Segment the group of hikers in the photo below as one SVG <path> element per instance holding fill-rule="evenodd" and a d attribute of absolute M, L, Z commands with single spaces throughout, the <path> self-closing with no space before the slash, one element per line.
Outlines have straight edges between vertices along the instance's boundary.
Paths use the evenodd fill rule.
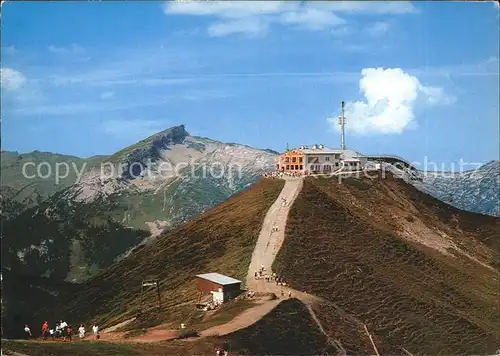
<path fill-rule="evenodd" d="M 260 269 L 254 273 L 254 276 L 256 280 L 263 278 L 264 278 L 266 282 L 270 282 L 274 281 L 276 284 L 276 286 L 286 286 L 287 284 L 284 278 L 280 276 L 279 276 L 274 272 L 271 274 L 264 274 L 265 269 L 263 264 L 260 268 Z M 281 291 L 281 296 L 284 297 L 284 293 L 282 288 Z M 291 291 L 290 290 L 287 297 L 291 298 Z"/>
<path fill-rule="evenodd" d="M 291 177 L 297 177 L 304 176 L 304 173 L 300 172 L 285 172 L 277 171 L 274 171 L 270 172 L 266 172 L 261 175 L 265 178 L 281 178 L 285 175 Z"/>
<path fill-rule="evenodd" d="M 84 339 L 86 335 L 86 331 L 84 326 L 82 323 L 75 332 L 74 328 L 66 322 L 61 320 L 56 323 L 54 328 L 50 328 L 48 321 L 44 321 L 41 328 L 41 334 L 44 341 L 49 337 L 53 340 L 59 339 L 72 341 L 72 336 L 76 334 L 80 339 Z M 27 339 L 34 338 L 30 328 L 26 323 L 24 330 Z M 92 328 L 93 335 L 96 339 L 100 339 L 99 332 L 99 327 L 94 324 Z"/>

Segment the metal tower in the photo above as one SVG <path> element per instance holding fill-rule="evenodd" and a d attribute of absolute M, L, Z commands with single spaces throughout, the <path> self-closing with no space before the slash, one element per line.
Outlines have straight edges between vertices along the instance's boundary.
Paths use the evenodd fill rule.
<path fill-rule="evenodd" d="M 346 122 L 344 112 L 345 101 L 342 101 L 341 111 L 341 115 L 339 118 L 339 124 L 341 127 L 341 150 L 345 150 L 345 126 Z"/>

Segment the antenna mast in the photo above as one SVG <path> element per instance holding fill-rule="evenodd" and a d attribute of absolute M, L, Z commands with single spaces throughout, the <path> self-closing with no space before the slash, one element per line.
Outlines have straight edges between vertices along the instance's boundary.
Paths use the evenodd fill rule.
<path fill-rule="evenodd" d="M 345 150 L 345 126 L 346 122 L 345 120 L 344 109 L 345 103 L 346 102 L 342 101 L 341 106 L 341 115 L 339 118 L 339 124 L 341 127 L 341 150 Z"/>

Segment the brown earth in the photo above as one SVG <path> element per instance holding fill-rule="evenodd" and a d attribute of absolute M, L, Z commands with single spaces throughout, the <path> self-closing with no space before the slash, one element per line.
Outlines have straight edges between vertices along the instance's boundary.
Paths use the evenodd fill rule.
<path fill-rule="evenodd" d="M 373 353 L 373 349 L 364 328 L 365 324 L 382 354 L 402 354 L 402 348 L 414 354 L 464 354 L 493 352 L 499 348 L 499 254 L 498 245 L 499 219 L 492 217 L 460 211 L 418 191 L 403 181 L 390 176 L 386 179 L 348 178 L 343 180 L 323 178 L 307 178 L 288 216 L 285 241 L 272 268 L 287 279 L 293 288 L 306 291 L 324 299 L 324 303 L 314 308 L 327 334 L 340 341 L 349 354 Z"/>

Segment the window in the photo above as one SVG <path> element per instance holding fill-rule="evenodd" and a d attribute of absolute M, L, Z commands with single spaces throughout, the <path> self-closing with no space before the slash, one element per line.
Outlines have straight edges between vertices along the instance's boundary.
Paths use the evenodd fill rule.
<path fill-rule="evenodd" d="M 289 157 L 285 157 L 285 162 L 288 163 L 289 163 Z"/>
<path fill-rule="evenodd" d="M 300 170 L 303 170 L 303 165 L 300 165 Z"/>
<path fill-rule="evenodd" d="M 303 161 L 303 157 L 299 157 L 299 163 L 302 163 Z"/>
<path fill-rule="evenodd" d="M 290 168 L 290 166 L 288 165 L 286 165 L 286 170 L 289 170 Z"/>
<path fill-rule="evenodd" d="M 295 163 L 296 161 L 296 157 L 292 157 L 292 162 Z"/>
<path fill-rule="evenodd" d="M 330 161 L 330 157 L 325 157 L 325 161 Z"/>
<path fill-rule="evenodd" d="M 298 170 L 299 168 L 299 166 L 297 165 L 295 165 L 295 169 Z"/>

